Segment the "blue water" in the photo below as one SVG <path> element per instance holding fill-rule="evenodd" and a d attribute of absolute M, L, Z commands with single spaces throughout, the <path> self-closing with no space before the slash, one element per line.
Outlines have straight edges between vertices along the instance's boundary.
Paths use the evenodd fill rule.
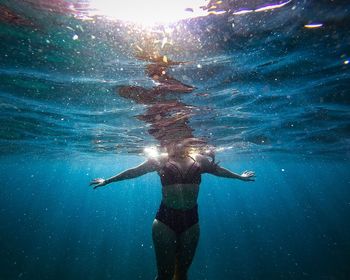
<path fill-rule="evenodd" d="M 197 88 L 187 94 L 171 94 L 167 97 L 182 104 L 180 113 L 185 114 L 193 135 L 204 139 L 218 150 L 216 156 L 222 165 L 235 171 L 254 170 L 257 175 L 256 181 L 248 183 L 205 175 L 200 189 L 199 204 L 201 238 L 188 279 L 313 279 L 350 280 L 350 190 L 349 159 L 350 113 L 349 109 L 350 57 L 349 3 L 340 1 L 293 1 L 280 9 L 231 17 L 229 13 L 185 21 L 169 27 L 174 29 L 170 35 L 160 25 L 151 30 L 142 30 L 123 23 L 105 20 L 85 21 L 63 10 L 65 1 L 22 1 L 18 3 L 0 0 L 0 9 L 0 205 L 0 279 L 153 279 L 156 273 L 155 260 L 151 238 L 151 225 L 161 198 L 160 182 L 156 174 L 149 174 L 131 181 L 125 181 L 96 190 L 89 189 L 88 184 L 92 178 L 110 176 L 145 160 L 143 148 L 160 143 L 150 131 L 151 124 L 141 119 L 153 105 L 135 102 L 119 95 L 120 87 L 135 86 L 151 89 L 155 83 L 144 71 L 150 63 L 136 58 L 137 47 L 147 48 L 148 44 L 173 61 L 187 61 L 183 65 L 169 67 L 172 78 Z M 235 10 L 261 7 L 265 1 L 223 1 Z M 307 29 L 304 24 L 323 23 L 321 28 Z M 161 47 L 164 36 L 172 43 Z"/>

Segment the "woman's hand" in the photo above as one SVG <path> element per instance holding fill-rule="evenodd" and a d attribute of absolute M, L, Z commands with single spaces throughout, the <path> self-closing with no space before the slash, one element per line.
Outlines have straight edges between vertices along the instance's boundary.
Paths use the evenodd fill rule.
<path fill-rule="evenodd" d="M 244 171 L 240 176 L 240 180 L 247 181 L 253 181 L 255 180 L 254 176 L 255 178 L 255 173 L 252 171 Z"/>
<path fill-rule="evenodd" d="M 93 189 L 95 189 L 99 187 L 105 186 L 107 184 L 105 179 L 101 178 L 98 178 L 94 179 L 94 180 L 90 182 L 90 186 L 94 185 Z"/>

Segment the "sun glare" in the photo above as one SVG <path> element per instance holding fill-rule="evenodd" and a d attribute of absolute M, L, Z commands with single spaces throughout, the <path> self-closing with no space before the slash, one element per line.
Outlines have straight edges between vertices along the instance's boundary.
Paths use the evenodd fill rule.
<path fill-rule="evenodd" d="M 144 25 L 165 24 L 175 22 L 183 19 L 192 18 L 203 16 L 206 16 L 208 13 L 199 7 L 207 5 L 208 0 L 128 0 L 124 1 L 108 0 L 90 0 L 91 15 L 105 16 L 110 19 L 116 19 Z"/>

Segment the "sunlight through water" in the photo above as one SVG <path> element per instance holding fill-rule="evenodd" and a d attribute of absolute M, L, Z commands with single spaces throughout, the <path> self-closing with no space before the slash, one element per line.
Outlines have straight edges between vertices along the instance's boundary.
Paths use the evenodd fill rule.
<path fill-rule="evenodd" d="M 107 0 L 90 0 L 91 16 L 96 15 L 104 16 L 110 19 L 114 19 L 146 25 L 150 25 L 158 23 L 164 24 L 178 21 L 184 19 L 193 18 L 207 15 L 207 12 L 201 7 L 205 7 L 207 1 L 203 0 L 194 0 L 190 1 L 184 0 L 179 0 L 175 1 L 169 0 L 153 0 L 145 1 L 141 0 L 125 1 L 121 3 L 119 1 Z"/>

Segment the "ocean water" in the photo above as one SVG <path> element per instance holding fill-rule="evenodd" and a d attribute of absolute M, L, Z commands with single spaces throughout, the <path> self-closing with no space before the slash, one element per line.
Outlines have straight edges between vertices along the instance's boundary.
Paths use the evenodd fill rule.
<path fill-rule="evenodd" d="M 309 279 L 350 280 L 350 178 L 349 171 L 350 139 L 350 54 L 349 3 L 345 1 L 224 1 L 214 10 L 219 14 L 162 25 L 146 26 L 100 17 L 88 18 L 88 1 L 49 1 L 41 0 L 9 1 L 0 0 L 0 204 L 0 280 L 25 279 L 154 279 L 156 272 L 155 259 L 151 237 L 151 225 L 161 199 L 161 185 L 156 173 L 93 190 L 88 185 L 92 178 L 108 177 L 142 162 L 147 156 L 145 148 L 189 136 L 204 139 L 216 153 L 216 158 L 221 165 L 234 171 L 255 170 L 256 182 L 243 182 L 204 175 L 200 189 L 199 204 L 201 235 L 195 258 L 189 273 L 189 279 L 225 280 L 236 279 Z M 166 72 L 167 81 L 154 77 L 158 70 Z M 160 61 L 147 57 L 156 52 Z M 258 10 L 275 5 L 275 9 Z"/>

